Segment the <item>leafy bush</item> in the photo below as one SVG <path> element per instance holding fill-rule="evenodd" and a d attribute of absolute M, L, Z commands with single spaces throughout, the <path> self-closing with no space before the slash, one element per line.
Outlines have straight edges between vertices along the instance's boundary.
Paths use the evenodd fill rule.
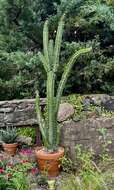
<path fill-rule="evenodd" d="M 38 173 L 38 169 L 36 163 L 34 162 L 32 157 L 33 155 L 33 153 L 31 149 L 24 149 L 20 151 L 19 154 L 12 158 L 5 155 L 6 154 L 0 155 L 0 190 L 31 190 L 32 188 L 32 183 L 34 182 L 32 178 L 38 177 L 37 176 L 39 172 Z"/>
<path fill-rule="evenodd" d="M 108 149 L 108 145 L 112 143 L 109 138 L 107 134 L 107 129 L 105 128 L 101 128 L 98 130 L 99 134 L 99 140 L 101 141 L 102 151 L 97 157 L 93 149 L 92 148 L 88 150 L 82 145 L 76 145 L 76 158 L 73 163 L 73 164 L 75 167 L 75 169 L 74 174 L 70 174 L 65 177 L 64 178 L 62 183 L 60 187 L 61 190 L 86 190 L 90 189 L 91 190 L 114 190 L 113 183 L 114 183 L 113 172 L 114 164 L 114 160 L 109 154 Z M 66 160 L 65 158 L 63 161 L 63 167 L 64 165 L 64 160 Z"/>
<path fill-rule="evenodd" d="M 13 185 L 15 190 L 30 190 L 31 189 L 30 182 L 27 178 L 25 174 L 21 172 L 16 172 L 13 177 L 12 180 Z"/>
<path fill-rule="evenodd" d="M 64 34 L 64 44 L 62 48 L 61 59 L 61 65 L 59 70 L 58 79 L 60 78 L 63 69 L 65 65 L 66 61 L 70 54 L 72 54 L 76 48 L 78 49 L 92 44 L 94 51 L 88 56 L 85 55 L 83 59 L 81 58 L 78 60 L 73 69 L 64 93 L 66 94 L 73 93 L 86 93 L 97 92 L 114 93 L 114 84 L 113 80 L 114 72 L 114 43 L 113 39 L 114 29 L 114 3 L 110 0 L 101 0 L 97 1 L 91 0 L 61 0 L 43 1 L 41 0 L 32 2 L 17 0 L 3 0 L 0 5 L 0 23 L 1 27 L 0 34 L 0 85 L 1 89 L 0 94 L 0 100 L 9 99 L 28 97 L 34 97 L 34 82 L 38 79 L 41 91 L 40 92 L 42 96 L 45 96 L 45 79 L 44 74 L 41 74 L 43 70 L 37 55 L 38 51 L 42 49 L 42 29 L 44 21 L 49 17 L 50 23 L 50 37 L 54 39 L 55 37 L 57 24 L 60 17 L 65 11 L 66 15 L 66 26 Z"/>
<path fill-rule="evenodd" d="M 8 53 L 1 51 L 0 54 L 0 83 L 1 91 L 0 100 L 19 98 L 27 97 L 31 98 L 30 97 L 34 96 L 34 86 L 36 79 L 42 91 L 42 94 L 44 94 L 44 77 L 41 73 L 42 67 L 38 58 L 38 55 L 31 52 L 27 52 L 27 53 L 17 51 L 17 52 Z"/>
<path fill-rule="evenodd" d="M 4 176 L 0 175 L 0 190 L 12 190 L 13 188 L 13 184 L 7 181 L 6 180 Z"/>
<path fill-rule="evenodd" d="M 35 142 L 36 134 L 36 129 L 34 128 L 21 128 L 17 129 L 18 136 L 19 135 L 30 137 L 32 138 L 32 142 L 34 143 Z"/>
<path fill-rule="evenodd" d="M 61 170 L 67 173 L 71 173 L 73 170 L 73 166 L 74 166 L 73 162 L 70 158 L 65 155 L 61 158 L 60 159 L 60 167 L 63 169 Z"/>
<path fill-rule="evenodd" d="M 105 170 L 101 168 L 102 164 L 106 164 L 106 162 L 101 163 L 101 159 L 100 162 L 100 164 L 96 164 L 95 160 L 94 153 L 93 151 L 84 151 L 82 150 L 82 146 L 78 145 L 76 147 L 76 154 L 77 160 L 76 158 L 77 171 L 73 174 L 68 175 L 65 177 L 64 178 L 61 186 L 61 190 L 85 190 L 89 189 L 94 190 L 112 190 L 114 189 L 113 186 L 113 170 L 107 170 L 104 166 Z M 107 161 L 111 166 L 112 168 L 113 161 L 108 158 Z"/>
<path fill-rule="evenodd" d="M 68 177 L 67 176 L 67 180 L 63 182 L 62 187 L 61 185 L 61 190 L 85 190 L 89 189 L 94 190 L 114 190 L 114 189 L 112 186 L 110 189 L 110 184 L 108 187 L 108 184 L 106 182 L 107 177 L 111 178 L 111 175 L 109 176 L 105 174 L 99 174 L 98 172 L 94 172 L 94 174 L 84 174 L 86 175 L 82 177 L 84 178 L 81 178 L 77 176 L 72 175 Z"/>

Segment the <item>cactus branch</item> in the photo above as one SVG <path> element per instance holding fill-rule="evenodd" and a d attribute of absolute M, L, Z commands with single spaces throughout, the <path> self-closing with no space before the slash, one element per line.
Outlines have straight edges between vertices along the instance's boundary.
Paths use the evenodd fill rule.
<path fill-rule="evenodd" d="M 53 141 L 54 135 L 53 137 L 54 129 L 54 76 L 52 71 L 50 71 L 47 76 L 47 106 L 48 110 L 47 108 L 48 112 L 48 121 L 49 137 L 49 142 L 52 147 L 53 145 Z"/>
<path fill-rule="evenodd" d="M 54 55 L 53 57 L 54 47 L 54 43 L 52 39 L 50 41 L 49 39 L 48 51 L 50 63 L 51 69 L 52 71 L 53 65 L 53 59 Z"/>
<path fill-rule="evenodd" d="M 39 95 L 37 91 L 36 98 L 36 108 L 38 121 L 41 133 L 42 133 L 43 140 L 44 142 L 44 146 L 49 150 L 53 151 L 57 149 L 59 143 L 60 127 L 58 124 L 57 119 L 57 115 L 61 98 L 65 85 L 69 76 L 71 70 L 74 64 L 76 59 L 81 55 L 87 53 L 92 49 L 88 48 L 82 49 L 76 52 L 69 60 L 65 68 L 60 81 L 59 84 L 56 95 L 55 97 L 55 85 L 56 73 L 58 69 L 59 63 L 60 51 L 62 38 L 64 23 L 63 18 L 64 20 L 64 16 L 63 16 L 60 21 L 58 27 L 55 42 L 55 46 L 53 40 L 49 40 L 48 37 L 48 21 L 45 22 L 43 32 L 43 39 L 44 55 L 41 53 L 39 53 L 39 57 L 41 61 L 42 62 L 47 75 L 47 118 L 44 119 L 40 110 Z"/>
<path fill-rule="evenodd" d="M 60 80 L 57 92 L 56 100 L 56 104 L 55 113 L 57 114 L 59 107 L 59 106 L 61 99 L 62 94 L 66 83 L 71 70 L 76 60 L 80 55 L 90 52 L 92 49 L 90 48 L 87 48 L 79 50 L 75 53 L 74 54 L 70 59 L 68 63 L 66 65 L 64 72 L 63 72 L 61 80 Z"/>
<path fill-rule="evenodd" d="M 45 71 L 48 72 L 49 70 L 49 68 L 47 64 L 46 60 L 44 56 L 40 51 L 38 54 L 40 60 L 43 64 Z"/>
<path fill-rule="evenodd" d="M 38 91 L 37 89 L 36 93 L 35 108 L 36 108 L 37 118 L 39 126 L 42 136 L 44 143 L 45 146 L 48 146 L 48 143 L 46 133 L 45 129 L 46 130 L 45 122 L 43 117 L 42 114 L 40 107 L 40 100 Z"/>
<path fill-rule="evenodd" d="M 43 43 L 44 55 L 49 69 L 50 67 L 50 66 L 49 63 L 50 65 L 49 61 L 48 48 L 48 40 L 49 42 L 48 37 L 48 22 L 47 20 L 44 24 L 43 35 Z"/>
<path fill-rule="evenodd" d="M 59 64 L 59 58 L 61 45 L 63 30 L 64 26 L 64 22 L 63 21 L 64 17 L 62 17 L 60 21 L 58 26 L 57 33 L 55 41 L 54 54 L 54 67 L 53 71 L 56 72 L 58 68 Z"/>

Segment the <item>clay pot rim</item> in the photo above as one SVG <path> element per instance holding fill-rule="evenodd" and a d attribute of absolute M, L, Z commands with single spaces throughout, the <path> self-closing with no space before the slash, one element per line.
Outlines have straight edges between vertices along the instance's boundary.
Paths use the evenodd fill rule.
<path fill-rule="evenodd" d="M 18 146 L 18 143 L 2 143 L 3 146 Z"/>
<path fill-rule="evenodd" d="M 46 159 L 47 161 L 47 157 L 49 159 L 57 159 L 63 156 L 65 151 L 64 148 L 65 147 L 59 147 L 58 150 L 50 153 L 51 152 L 46 152 L 44 149 L 44 147 L 36 147 L 34 151 L 37 157 L 38 158 L 42 159 Z"/>

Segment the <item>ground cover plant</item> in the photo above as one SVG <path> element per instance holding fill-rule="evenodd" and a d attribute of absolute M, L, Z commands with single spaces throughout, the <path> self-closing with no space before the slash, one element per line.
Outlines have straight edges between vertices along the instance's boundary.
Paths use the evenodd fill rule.
<path fill-rule="evenodd" d="M 107 131 L 105 128 L 101 128 L 100 130 L 99 128 L 99 138 L 101 142 L 101 151 L 97 156 L 95 151 L 91 148 L 84 147 L 84 146 L 80 144 L 76 145 L 75 149 L 76 153 L 75 160 L 72 161 L 69 157 L 65 156 L 61 159 L 61 165 L 63 169 L 68 175 L 64 175 L 62 181 L 62 182 L 59 188 L 62 190 L 68 189 L 75 190 L 89 190 L 87 189 L 94 190 L 100 190 L 104 189 L 109 190 L 113 190 L 114 188 L 114 160 L 112 155 L 110 155 L 109 150 L 109 145 L 112 143 L 107 135 Z"/>
<path fill-rule="evenodd" d="M 103 156 L 102 153 L 98 156 L 102 156 L 99 159 L 95 160 L 95 155 L 93 150 L 87 151 L 89 150 L 83 151 L 82 150 L 83 147 L 79 145 L 77 145 L 76 150 L 76 166 L 72 161 L 72 167 L 71 166 L 71 160 L 70 162 L 66 161 L 67 164 L 65 166 L 65 159 L 63 163 L 63 160 L 62 163 L 63 169 L 69 173 L 69 175 L 63 177 L 62 183 L 61 184 L 59 188 L 62 190 L 68 190 L 66 189 L 77 190 L 89 190 L 87 189 L 94 190 L 113 190 L 114 188 L 114 160 L 109 156 L 106 157 L 106 155 Z M 72 170 L 71 168 L 73 168 L 75 167 L 75 170 Z M 109 169 L 109 167 L 111 164 L 111 169 Z M 70 170 L 66 170 L 69 169 L 69 168 L 70 165 L 70 168 Z M 69 164 L 69 166 L 68 167 L 68 162 Z M 103 153 L 104 154 L 107 152 Z"/>
<path fill-rule="evenodd" d="M 16 190 L 30 190 L 33 188 L 32 184 L 34 184 L 35 180 L 39 173 L 38 168 L 36 164 L 34 158 L 33 160 L 32 155 L 33 153 L 31 149 L 23 149 L 19 151 L 18 154 L 13 157 L 9 156 L 8 154 L 2 153 L 0 155 L 0 190 L 11 190 L 9 189 Z"/>
<path fill-rule="evenodd" d="M 95 103 L 88 95 L 74 94 L 70 94 L 69 96 L 63 97 L 63 102 L 68 102 L 73 105 L 73 106 L 75 110 L 75 112 L 73 116 L 73 120 L 76 121 L 80 121 L 82 119 L 86 119 L 90 117 L 91 119 L 91 117 L 95 118 L 102 117 L 110 118 L 114 116 L 114 111 L 108 110 L 100 103 Z"/>

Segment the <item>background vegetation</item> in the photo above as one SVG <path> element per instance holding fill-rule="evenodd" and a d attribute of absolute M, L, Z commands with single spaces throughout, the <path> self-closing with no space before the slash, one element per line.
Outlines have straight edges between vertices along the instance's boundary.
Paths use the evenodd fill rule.
<path fill-rule="evenodd" d="M 84 57 L 79 59 L 75 65 L 70 76 L 69 81 L 64 92 L 65 94 L 74 93 L 110 93 L 114 94 L 114 42 L 113 38 L 114 34 L 114 5 L 113 0 L 47 0 L 1 0 L 0 5 L 0 90 L 0 100 L 29 97 L 34 97 L 34 85 L 36 80 L 38 81 L 40 89 L 41 97 L 45 96 L 45 74 L 39 59 L 38 56 L 38 51 L 42 49 L 42 30 L 44 21 L 48 18 L 50 23 L 51 38 L 55 38 L 58 20 L 63 13 L 66 12 L 65 30 L 64 32 L 61 59 L 61 65 L 59 70 L 58 79 L 61 75 L 63 69 L 65 65 L 67 58 L 73 53 L 75 49 L 79 49 L 83 47 L 87 47 L 91 45 L 93 47 L 93 51 Z"/>

